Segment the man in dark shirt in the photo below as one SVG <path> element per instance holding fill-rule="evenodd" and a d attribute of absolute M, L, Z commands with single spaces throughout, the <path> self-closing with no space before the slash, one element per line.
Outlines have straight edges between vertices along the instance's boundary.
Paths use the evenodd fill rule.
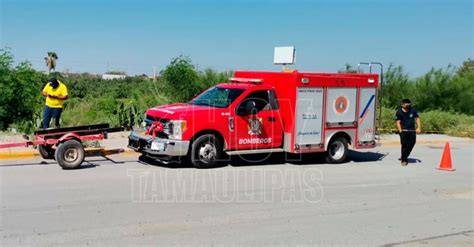
<path fill-rule="evenodd" d="M 401 103 L 401 107 L 396 113 L 396 123 L 397 129 L 400 135 L 401 147 L 401 165 L 406 166 L 408 162 L 408 158 L 416 142 L 416 134 L 421 132 L 421 122 L 416 110 L 411 107 L 411 101 L 408 99 L 403 99 Z M 415 121 L 416 123 L 416 129 L 415 126 Z"/>

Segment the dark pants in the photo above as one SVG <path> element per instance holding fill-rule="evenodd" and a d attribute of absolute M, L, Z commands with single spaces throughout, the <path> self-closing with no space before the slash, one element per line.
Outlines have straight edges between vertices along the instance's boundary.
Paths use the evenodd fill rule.
<path fill-rule="evenodd" d="M 46 105 L 44 109 L 43 120 L 43 127 L 44 129 L 49 128 L 49 125 L 52 117 L 53 118 L 55 119 L 55 127 L 58 128 L 60 127 L 60 117 L 62 112 L 62 108 L 52 108 L 47 106 Z"/>
<path fill-rule="evenodd" d="M 408 161 L 408 157 L 410 154 L 412 150 L 415 145 L 416 141 L 416 132 L 414 131 L 405 131 L 401 133 L 400 132 L 401 150 L 401 161 L 409 162 Z"/>

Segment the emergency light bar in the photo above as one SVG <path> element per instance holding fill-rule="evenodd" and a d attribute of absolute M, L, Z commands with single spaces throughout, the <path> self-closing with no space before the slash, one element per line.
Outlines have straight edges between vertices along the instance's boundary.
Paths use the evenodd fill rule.
<path fill-rule="evenodd" d="M 232 82 L 249 83 L 259 84 L 263 83 L 263 80 L 262 79 L 246 78 L 241 78 L 233 77 L 228 79 Z"/>

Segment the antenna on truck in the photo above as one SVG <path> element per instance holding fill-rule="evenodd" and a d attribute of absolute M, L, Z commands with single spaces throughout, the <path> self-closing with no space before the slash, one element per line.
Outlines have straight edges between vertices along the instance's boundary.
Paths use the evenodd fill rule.
<path fill-rule="evenodd" d="M 288 65 L 292 65 L 295 63 L 296 51 L 295 47 L 293 46 L 286 46 L 284 47 L 275 47 L 274 50 L 274 64 L 277 65 L 283 65 L 282 71 L 288 71 L 286 66 Z"/>

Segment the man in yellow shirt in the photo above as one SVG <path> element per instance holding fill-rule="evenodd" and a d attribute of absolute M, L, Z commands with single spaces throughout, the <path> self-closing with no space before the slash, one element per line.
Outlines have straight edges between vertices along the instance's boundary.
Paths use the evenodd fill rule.
<path fill-rule="evenodd" d="M 43 129 L 49 128 L 49 125 L 51 118 L 55 118 L 55 127 L 58 128 L 60 127 L 60 118 L 62 111 L 64 103 L 68 96 L 67 88 L 66 85 L 61 82 L 55 78 L 51 78 L 43 89 L 41 94 L 46 97 L 46 102 L 44 110 L 43 119 Z"/>

